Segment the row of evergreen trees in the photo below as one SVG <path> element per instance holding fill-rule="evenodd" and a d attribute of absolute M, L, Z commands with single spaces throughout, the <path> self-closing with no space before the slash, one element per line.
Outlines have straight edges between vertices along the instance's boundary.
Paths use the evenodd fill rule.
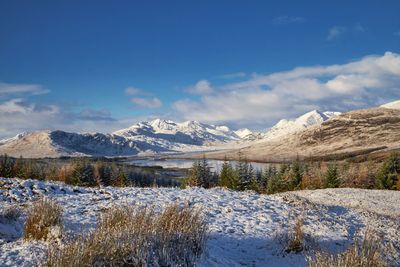
<path fill-rule="evenodd" d="M 147 172 L 140 168 L 127 165 L 117 164 L 113 162 L 108 162 L 100 160 L 76 159 L 71 162 L 65 162 L 61 160 L 56 161 L 52 160 L 39 160 L 18 158 L 16 159 L 4 155 L 0 157 L 0 177 L 17 177 L 23 179 L 31 179 L 61 181 L 71 185 L 88 186 L 131 186 L 146 187 L 155 186 L 172 187 L 181 186 L 177 180 L 156 176 L 154 172 Z"/>
<path fill-rule="evenodd" d="M 207 188 L 215 186 L 219 186 L 241 191 L 246 190 L 253 190 L 257 192 L 270 194 L 280 192 L 304 189 L 329 188 L 336 188 L 342 186 L 356 186 L 364 188 L 389 189 L 395 189 L 400 190 L 400 156 L 395 154 L 391 155 L 373 174 L 369 174 L 371 179 L 363 180 L 362 184 L 349 183 L 344 176 L 347 172 L 339 173 L 339 164 L 335 163 L 328 164 L 326 168 L 322 169 L 320 164 L 312 165 L 296 160 L 290 164 L 271 165 L 263 171 L 255 170 L 249 162 L 239 154 L 239 159 L 233 167 L 226 159 L 223 164 L 219 173 L 212 172 L 205 157 L 202 160 L 194 162 L 186 180 L 185 185 L 192 186 L 199 186 Z M 316 179 L 315 172 L 319 172 L 320 179 L 319 183 L 312 181 L 305 181 Z"/>

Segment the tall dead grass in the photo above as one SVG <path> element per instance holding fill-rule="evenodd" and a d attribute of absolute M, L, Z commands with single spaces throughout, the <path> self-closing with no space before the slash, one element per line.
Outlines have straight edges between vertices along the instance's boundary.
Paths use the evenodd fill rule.
<path fill-rule="evenodd" d="M 380 243 L 378 237 L 371 232 L 372 231 L 367 231 L 362 241 L 358 240 L 344 252 L 336 255 L 325 252 L 318 251 L 313 255 L 307 257 L 308 266 L 311 267 L 383 267 L 388 265 L 381 259 Z"/>
<path fill-rule="evenodd" d="M 24 239 L 28 239 L 45 240 L 49 238 L 55 231 L 60 232 L 62 225 L 62 207 L 56 202 L 47 198 L 42 198 L 34 203 L 32 208 L 28 213 L 27 219 L 24 228 Z"/>
<path fill-rule="evenodd" d="M 79 235 L 70 239 L 64 244 L 49 246 L 47 266 L 193 266 L 203 251 L 207 234 L 207 225 L 205 219 L 199 210 L 187 207 L 183 208 L 177 205 L 170 205 L 160 213 L 155 212 L 153 207 L 138 210 L 128 207 L 115 207 L 107 211 L 98 218 L 97 226 L 94 230 Z"/>

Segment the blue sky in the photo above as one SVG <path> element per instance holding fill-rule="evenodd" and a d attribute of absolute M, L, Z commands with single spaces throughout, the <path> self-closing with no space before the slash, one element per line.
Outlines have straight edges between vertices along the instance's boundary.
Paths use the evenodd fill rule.
<path fill-rule="evenodd" d="M 16 1 L 0 1 L 0 137 L 10 136 L 19 132 L 51 128 L 73 131 L 100 131 L 109 132 L 147 118 L 161 117 L 177 120 L 195 119 L 216 124 L 226 124 L 234 128 L 245 127 L 256 129 L 267 128 L 281 118 L 297 116 L 311 109 L 347 110 L 371 106 L 400 98 L 399 78 L 400 60 L 400 1 L 134 1 Z M 296 70 L 301 67 L 309 72 L 299 74 Z M 271 81 L 277 76 L 280 82 Z M 332 69 L 337 64 L 340 69 Z"/>

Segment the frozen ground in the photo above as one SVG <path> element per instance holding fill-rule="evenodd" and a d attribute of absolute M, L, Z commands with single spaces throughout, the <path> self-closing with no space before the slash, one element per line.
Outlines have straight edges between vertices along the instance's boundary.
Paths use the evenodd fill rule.
<path fill-rule="evenodd" d="M 200 207 L 208 217 L 210 232 L 206 251 L 199 263 L 200 266 L 305 266 L 305 252 L 298 254 L 288 254 L 284 252 L 281 240 L 278 236 L 292 228 L 297 218 L 302 218 L 307 241 L 311 246 L 332 251 L 343 251 L 358 234 L 363 234 L 366 228 L 371 228 L 377 231 L 388 254 L 387 258 L 392 266 L 399 266 L 400 262 L 400 192 L 351 189 L 333 189 L 284 193 L 272 196 L 255 194 L 251 192 L 235 192 L 219 188 L 209 190 L 198 188 L 182 190 L 170 188 L 103 188 L 99 189 L 72 187 L 63 184 L 24 180 L 0 178 L 0 212 L 10 205 L 17 205 L 26 210 L 33 199 L 43 195 L 50 197 L 61 203 L 64 208 L 64 223 L 67 231 L 78 232 L 94 226 L 96 221 L 96 214 L 113 205 L 124 204 L 133 205 L 137 207 L 151 205 L 160 208 L 173 202 Z M 17 222 L 11 223 L 5 220 L 0 220 L 0 266 L 28 266 L 37 265 L 45 255 L 47 244 L 43 242 L 25 242 L 21 239 L 24 216 Z"/>

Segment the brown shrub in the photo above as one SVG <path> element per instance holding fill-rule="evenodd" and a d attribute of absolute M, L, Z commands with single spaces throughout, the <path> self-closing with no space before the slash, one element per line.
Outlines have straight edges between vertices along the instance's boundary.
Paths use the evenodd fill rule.
<path fill-rule="evenodd" d="M 27 239 L 45 240 L 49 238 L 52 230 L 61 230 L 62 208 L 58 203 L 47 198 L 44 198 L 39 200 L 34 203 L 32 208 L 29 212 L 27 218 L 24 228 L 24 238 Z"/>
<path fill-rule="evenodd" d="M 400 190 L 400 174 L 397 179 L 396 185 L 396 189 L 399 190 Z"/>
<path fill-rule="evenodd" d="M 350 246 L 347 250 L 342 253 L 336 255 L 325 252 L 318 251 L 313 254 L 315 255 L 307 256 L 308 267 L 383 267 L 388 265 L 382 261 L 381 256 L 380 246 L 379 239 L 371 233 L 372 232 L 367 231 L 362 241 L 356 241 L 354 245 Z"/>
<path fill-rule="evenodd" d="M 304 224 L 303 220 L 300 217 L 296 222 L 294 228 L 287 234 L 285 242 L 286 243 L 285 252 L 288 253 L 293 253 L 291 252 L 297 253 L 301 252 L 304 248 L 304 234 L 303 229 L 302 229 Z"/>
<path fill-rule="evenodd" d="M 62 182 L 66 182 L 72 175 L 73 169 L 71 165 L 69 164 L 61 167 L 58 172 L 58 178 L 57 180 Z"/>
<path fill-rule="evenodd" d="M 75 237 L 64 244 L 57 245 L 49 247 L 47 266 L 174 266 L 194 266 L 197 259 L 202 253 L 206 238 L 207 225 L 204 218 L 199 211 L 192 208 L 182 208 L 177 205 L 168 206 L 162 213 L 156 213 L 153 208 L 148 208 L 137 210 L 127 207 L 117 207 L 109 210 L 99 217 L 97 227 L 93 230 Z"/>

